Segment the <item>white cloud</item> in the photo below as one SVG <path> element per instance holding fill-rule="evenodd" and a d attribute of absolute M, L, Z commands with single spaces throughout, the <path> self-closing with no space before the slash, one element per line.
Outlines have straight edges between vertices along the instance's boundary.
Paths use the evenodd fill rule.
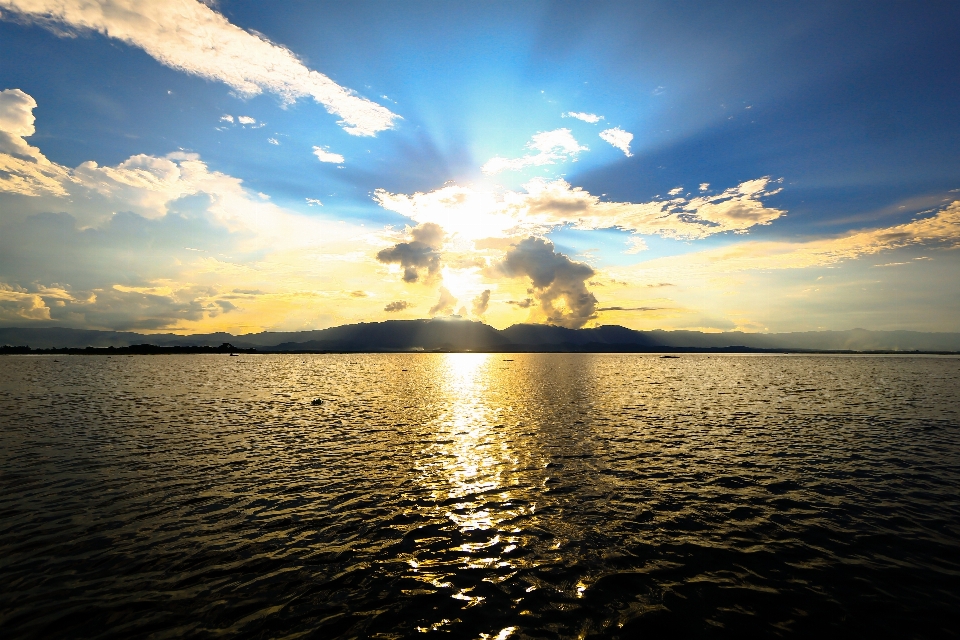
<path fill-rule="evenodd" d="M 0 322 L 48 321 L 63 326 L 191 332 L 229 331 L 244 332 L 283 328 L 321 327 L 358 321 L 380 311 L 383 303 L 355 297 L 328 307 L 330 292 L 367 289 L 383 267 L 372 257 L 384 239 L 381 231 L 284 209 L 231 176 L 212 170 L 195 154 L 179 152 L 163 156 L 135 155 L 114 166 L 85 162 L 74 168 L 59 165 L 9 131 L 26 132 L 32 123 L 33 99 L 8 91 L 0 100 L 9 111 L 15 96 L 20 109 L 0 122 L 0 215 Z M 382 285 L 386 300 L 408 296 L 399 283 Z M 248 297 L 237 307 L 236 292 L 269 290 L 269 294 Z M 426 309 L 434 301 L 414 293 L 409 303 Z"/>
<path fill-rule="evenodd" d="M 932 216 L 889 227 L 850 232 L 841 236 L 796 242 L 750 242 L 703 252 L 692 256 L 688 254 L 687 259 L 710 265 L 716 272 L 764 269 L 791 269 L 824 266 L 900 248 L 915 246 L 932 246 L 953 249 L 960 248 L 960 200 L 953 202 Z"/>
<path fill-rule="evenodd" d="M 222 121 L 232 123 L 234 122 L 234 117 L 231 115 L 228 114 L 221 116 L 220 121 Z"/>
<path fill-rule="evenodd" d="M 674 188 L 668 191 L 668 195 L 675 196 L 679 195 L 683 192 L 683 188 L 682 186 Z"/>
<path fill-rule="evenodd" d="M 335 163 L 339 164 L 344 162 L 344 156 L 325 150 L 318 146 L 313 146 L 313 152 L 319 161 L 327 163 Z"/>
<path fill-rule="evenodd" d="M 209 169 L 197 154 L 177 152 L 160 157 L 141 154 L 133 156 L 114 166 L 101 166 L 93 161 L 84 162 L 72 169 L 50 161 L 37 148 L 29 146 L 22 137 L 11 132 L 32 132 L 34 100 L 21 90 L 0 92 L 0 173 L 0 195 L 13 194 L 37 198 L 54 197 L 43 209 L 70 212 L 83 227 L 96 227 L 111 219 L 115 211 L 129 212 L 151 220 L 167 216 L 172 204 L 185 196 L 205 195 L 211 198 L 206 210 L 213 221 L 232 230 L 255 231 L 259 237 L 271 237 L 286 244 L 318 240 L 319 232 L 313 233 L 291 221 L 296 217 L 244 189 L 241 180 Z"/>
<path fill-rule="evenodd" d="M 256 119 L 248 116 L 238 116 L 237 120 L 240 124 L 245 125 L 251 125 L 256 124 Z"/>
<path fill-rule="evenodd" d="M 318 199 L 312 198 L 306 198 L 306 203 L 307 201 L 308 206 L 323 206 L 322 202 Z"/>
<path fill-rule="evenodd" d="M 242 96 L 249 97 L 269 90 L 289 102 L 308 95 L 342 120 L 338 123 L 351 135 L 371 136 L 380 131 L 392 128 L 399 116 L 333 81 L 328 77 L 305 66 L 293 52 L 268 40 L 263 36 L 243 30 L 205 4 L 194 0 L 170 0 L 166 2 L 130 0 L 0 0 L 0 8 L 60 31 L 65 27 L 79 31 L 93 31 L 140 48 L 166 66 L 208 79 L 224 82 Z"/>
<path fill-rule="evenodd" d="M 605 130 L 599 133 L 600 138 L 624 152 L 627 158 L 633 155 L 630 151 L 630 144 L 633 138 L 633 134 L 617 127 Z"/>
<path fill-rule="evenodd" d="M 753 226 L 769 224 L 784 214 L 782 210 L 765 206 L 761 199 L 779 193 L 779 188 L 768 189 L 772 181 L 766 177 L 746 182 L 714 195 L 706 195 L 688 199 L 683 197 L 639 203 L 603 201 L 598 197 L 561 179 L 550 181 L 536 178 L 525 184 L 522 192 L 507 191 L 499 194 L 451 184 L 432 192 L 409 195 L 390 193 L 382 189 L 375 192 L 375 200 L 385 208 L 409 217 L 419 223 L 432 222 L 440 225 L 446 230 L 471 240 L 526 234 L 568 224 L 580 229 L 618 228 L 636 233 L 676 238 L 696 239 L 727 231 L 743 233 Z"/>
<path fill-rule="evenodd" d="M 18 89 L 8 89 L 0 92 L 0 130 L 19 137 L 28 137 L 35 133 L 33 109 L 37 106 L 36 101 L 29 95 Z"/>
<path fill-rule="evenodd" d="M 638 236 L 633 236 L 627 240 L 628 248 L 624 253 L 629 254 L 637 254 L 647 250 L 649 247 L 643 238 Z"/>
<path fill-rule="evenodd" d="M 709 183 L 701 183 L 699 186 L 699 191 L 703 192 L 708 190 L 710 185 Z"/>
<path fill-rule="evenodd" d="M 582 112 L 567 112 L 561 116 L 564 117 L 570 117 L 578 119 L 584 121 L 588 123 L 595 124 L 604 119 L 604 116 L 599 116 L 595 114 Z"/>
<path fill-rule="evenodd" d="M 273 145 L 278 145 L 280 144 L 278 140 L 275 138 L 268 138 L 268 143 L 272 144 Z"/>
<path fill-rule="evenodd" d="M 516 171 L 531 166 L 540 166 L 552 164 L 570 159 L 576 160 L 577 154 L 581 151 L 590 150 L 585 146 L 581 146 L 573 136 L 570 129 L 563 128 L 555 130 L 537 133 L 525 147 L 538 153 L 529 154 L 519 158 L 507 159 L 498 156 L 489 160 L 481 167 L 481 171 L 486 174 L 496 174 L 506 170 Z"/>
<path fill-rule="evenodd" d="M 60 166 L 50 162 L 37 148 L 29 145 L 24 138 L 35 133 L 33 109 L 38 105 L 33 98 L 19 89 L 9 89 L 0 92 L 0 192 L 4 191 L 27 196 L 38 196 L 42 194 L 67 195 L 63 183 L 69 180 L 68 172 Z"/>

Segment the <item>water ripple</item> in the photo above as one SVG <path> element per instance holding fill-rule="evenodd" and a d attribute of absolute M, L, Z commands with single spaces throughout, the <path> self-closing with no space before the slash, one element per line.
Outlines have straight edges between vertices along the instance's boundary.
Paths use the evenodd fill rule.
<path fill-rule="evenodd" d="M 935 357 L 687 356 L 549 354 L 400 354 L 396 355 L 73 357 L 5 356 L 0 369 L 0 629 L 5 637 L 303 636 L 397 638 L 436 634 L 475 638 L 780 636 L 822 633 L 938 638 L 956 636 L 960 617 L 960 359 Z"/>

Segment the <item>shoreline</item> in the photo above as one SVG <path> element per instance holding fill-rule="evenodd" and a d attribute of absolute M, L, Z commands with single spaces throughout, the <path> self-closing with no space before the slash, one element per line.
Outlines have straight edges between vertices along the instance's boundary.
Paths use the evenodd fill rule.
<path fill-rule="evenodd" d="M 43 348 L 34 349 L 27 346 L 0 346 L 0 355 L 190 355 L 201 354 L 224 355 L 259 355 L 390 354 L 463 353 L 507 354 L 534 353 L 632 354 L 669 354 L 710 355 L 741 354 L 774 355 L 893 355 L 910 356 L 923 355 L 960 356 L 958 351 L 884 350 L 824 350 L 802 349 L 769 349 L 738 346 L 724 347 L 653 347 L 637 348 L 633 345 L 548 345 L 492 350 L 475 350 L 451 348 L 378 350 L 374 349 L 342 350 L 259 350 L 251 348 L 241 349 L 226 344 L 218 347 L 196 346 L 178 346 L 164 347 L 144 344 L 125 347 Z"/>

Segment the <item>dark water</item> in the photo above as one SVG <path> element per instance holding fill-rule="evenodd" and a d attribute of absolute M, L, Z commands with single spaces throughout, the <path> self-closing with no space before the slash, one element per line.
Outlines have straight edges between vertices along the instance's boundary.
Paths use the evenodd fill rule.
<path fill-rule="evenodd" d="M 956 637 L 960 622 L 960 359 L 928 357 L 705 356 L 424 354 L 420 355 L 57 357 L 0 357 L 0 637 L 419 637 L 496 638 L 833 636 Z"/>

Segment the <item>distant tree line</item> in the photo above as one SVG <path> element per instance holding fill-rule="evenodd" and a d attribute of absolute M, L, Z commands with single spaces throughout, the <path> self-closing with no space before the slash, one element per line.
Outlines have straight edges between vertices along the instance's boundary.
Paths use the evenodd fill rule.
<path fill-rule="evenodd" d="M 40 348 L 34 349 L 28 346 L 12 346 L 8 345 L 0 346 L 0 354 L 55 354 L 78 355 L 149 355 L 172 354 L 196 354 L 209 353 L 213 354 L 234 353 L 258 353 L 254 348 L 244 349 L 238 348 L 229 343 L 224 343 L 219 346 L 159 346 L 147 344 L 134 345 L 123 347 L 112 347 L 98 348 L 94 347 L 76 348 Z"/>

